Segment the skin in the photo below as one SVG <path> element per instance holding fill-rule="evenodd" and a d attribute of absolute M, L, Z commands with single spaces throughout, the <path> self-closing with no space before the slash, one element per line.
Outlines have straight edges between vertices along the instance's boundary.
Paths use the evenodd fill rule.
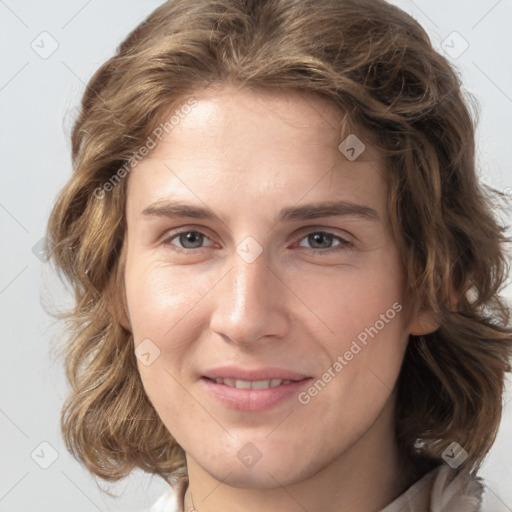
<path fill-rule="evenodd" d="M 186 453 L 190 486 L 185 497 L 185 510 L 192 506 L 191 493 L 198 512 L 279 510 L 286 512 L 312 510 L 357 512 L 381 510 L 413 483 L 402 472 L 393 432 L 395 398 L 393 390 L 410 334 L 428 333 L 436 328 L 423 313 L 406 321 L 405 306 L 381 331 L 305 406 L 295 396 L 266 411 L 240 411 L 226 407 L 209 395 L 200 379 L 203 370 L 229 363 L 246 367 L 277 365 L 319 379 L 349 347 L 358 334 L 374 324 L 396 303 L 404 305 L 406 285 L 397 247 L 389 232 L 386 217 L 387 183 L 383 158 L 370 146 L 352 163 L 336 147 L 347 135 L 340 130 L 343 115 L 328 101 L 296 93 L 249 91 L 225 84 L 194 96 L 198 103 L 130 174 L 126 209 L 127 231 L 124 249 L 127 314 L 122 323 L 133 333 L 135 347 L 148 338 L 161 352 L 149 367 L 137 362 L 144 388 L 165 425 Z M 281 208 L 343 200 L 375 209 L 378 220 L 343 215 L 275 222 Z M 142 214 L 150 205 L 172 199 L 211 209 L 220 219 L 203 219 Z M 253 262 L 247 263 L 237 252 L 237 246 L 250 235 L 263 250 Z M 242 464 L 236 453 L 249 442 L 257 446 L 262 458 L 250 468 Z M 199 232 L 191 242 L 175 232 Z M 308 235 L 328 233 L 322 240 Z"/>

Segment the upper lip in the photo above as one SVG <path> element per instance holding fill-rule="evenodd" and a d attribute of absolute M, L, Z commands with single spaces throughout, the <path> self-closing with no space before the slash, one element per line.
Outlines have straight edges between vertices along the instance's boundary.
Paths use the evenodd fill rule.
<path fill-rule="evenodd" d="M 306 375 L 298 372 L 276 367 L 246 368 L 230 366 L 224 366 L 207 370 L 202 376 L 214 379 L 230 379 L 252 381 L 279 379 L 286 380 L 299 381 L 309 377 Z"/>

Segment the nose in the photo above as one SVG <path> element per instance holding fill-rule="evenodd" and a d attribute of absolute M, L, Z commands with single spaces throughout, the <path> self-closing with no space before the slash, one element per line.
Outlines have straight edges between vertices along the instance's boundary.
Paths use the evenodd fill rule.
<path fill-rule="evenodd" d="M 210 322 L 210 329 L 229 343 L 248 347 L 262 338 L 274 339 L 285 336 L 289 327 L 290 319 L 289 310 L 287 306 L 290 302 L 289 292 L 283 278 L 269 266 L 269 261 L 264 250 L 258 258 L 250 263 L 246 261 L 235 252 L 232 257 L 230 270 L 216 287 L 215 298 L 215 303 Z"/>

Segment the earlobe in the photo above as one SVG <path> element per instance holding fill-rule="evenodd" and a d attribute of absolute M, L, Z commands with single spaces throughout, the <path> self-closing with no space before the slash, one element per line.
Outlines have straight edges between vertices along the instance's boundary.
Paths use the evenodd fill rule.
<path fill-rule="evenodd" d="M 131 333 L 132 331 L 128 310 L 126 292 L 124 278 L 124 252 L 123 250 L 117 269 L 113 274 L 108 286 L 109 308 L 114 319 L 127 331 Z"/>
<path fill-rule="evenodd" d="M 126 240 L 124 240 L 117 271 L 115 275 L 116 275 L 114 291 L 115 298 L 114 299 L 114 303 L 115 316 L 120 325 L 128 332 L 132 333 L 131 323 L 130 321 L 128 309 L 128 303 L 126 294 L 125 279 L 124 275 L 125 271 L 126 253 Z"/>
<path fill-rule="evenodd" d="M 113 290 L 113 294 L 110 296 L 109 303 L 109 309 L 114 320 L 118 322 L 124 329 L 131 333 L 132 331 L 131 325 L 127 310 L 126 300 L 124 296 L 124 289 L 120 289 L 116 290 Z"/>
<path fill-rule="evenodd" d="M 131 325 L 124 305 L 125 304 L 121 305 L 116 308 L 118 320 L 120 324 L 123 328 L 129 332 L 132 332 Z"/>
<path fill-rule="evenodd" d="M 132 332 L 131 323 L 129 317 L 128 310 L 127 301 L 124 283 L 124 279 L 123 278 L 121 288 L 118 290 L 117 299 L 115 302 L 115 309 L 116 317 L 120 325 L 126 330 L 131 333 Z"/>
<path fill-rule="evenodd" d="M 435 331 L 440 327 L 440 323 L 436 319 L 433 313 L 429 311 L 420 311 L 412 322 L 410 326 L 410 334 L 418 336 L 418 335 L 422 335 L 429 334 Z"/>
<path fill-rule="evenodd" d="M 412 322 L 410 328 L 410 334 L 415 335 L 422 335 L 429 334 L 437 330 L 441 325 L 431 310 L 423 309 L 417 313 L 415 318 Z M 450 295 L 450 309 L 455 310 L 462 294 L 453 292 Z M 468 284 L 467 288 L 469 288 Z"/>

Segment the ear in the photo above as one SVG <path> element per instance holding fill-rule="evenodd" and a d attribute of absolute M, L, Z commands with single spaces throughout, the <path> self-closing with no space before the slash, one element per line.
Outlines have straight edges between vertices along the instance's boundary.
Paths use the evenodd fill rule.
<path fill-rule="evenodd" d="M 111 309 L 113 315 L 124 329 L 131 333 L 132 332 L 127 303 L 124 277 L 125 259 L 125 251 L 123 247 L 116 271 L 112 276 L 111 282 L 109 284 L 109 302 Z"/>
<path fill-rule="evenodd" d="M 124 285 L 120 291 L 119 289 L 119 300 L 115 303 L 116 315 L 119 322 L 123 328 L 129 332 L 132 332 L 131 323 L 129 318 L 127 304 L 125 294 Z"/>
<path fill-rule="evenodd" d="M 412 321 L 410 327 L 410 334 L 415 335 L 422 335 L 431 333 L 437 330 L 440 326 L 440 322 L 435 317 L 432 311 L 424 309 L 420 309 Z M 462 295 L 462 293 L 451 292 L 450 295 L 450 308 L 455 309 Z M 466 296 L 471 303 L 476 293 L 474 288 L 467 284 L 466 289 Z"/>
<path fill-rule="evenodd" d="M 132 332 L 131 323 L 129 317 L 124 287 L 122 279 L 113 279 L 110 288 L 107 301 L 108 301 L 108 307 L 111 314 L 122 327 L 129 332 Z"/>
<path fill-rule="evenodd" d="M 435 319 L 434 314 L 430 311 L 424 310 L 420 310 L 415 316 L 412 321 L 409 328 L 410 334 L 418 336 L 419 335 L 423 335 L 431 333 L 435 331 L 440 327 L 440 323 Z"/>

